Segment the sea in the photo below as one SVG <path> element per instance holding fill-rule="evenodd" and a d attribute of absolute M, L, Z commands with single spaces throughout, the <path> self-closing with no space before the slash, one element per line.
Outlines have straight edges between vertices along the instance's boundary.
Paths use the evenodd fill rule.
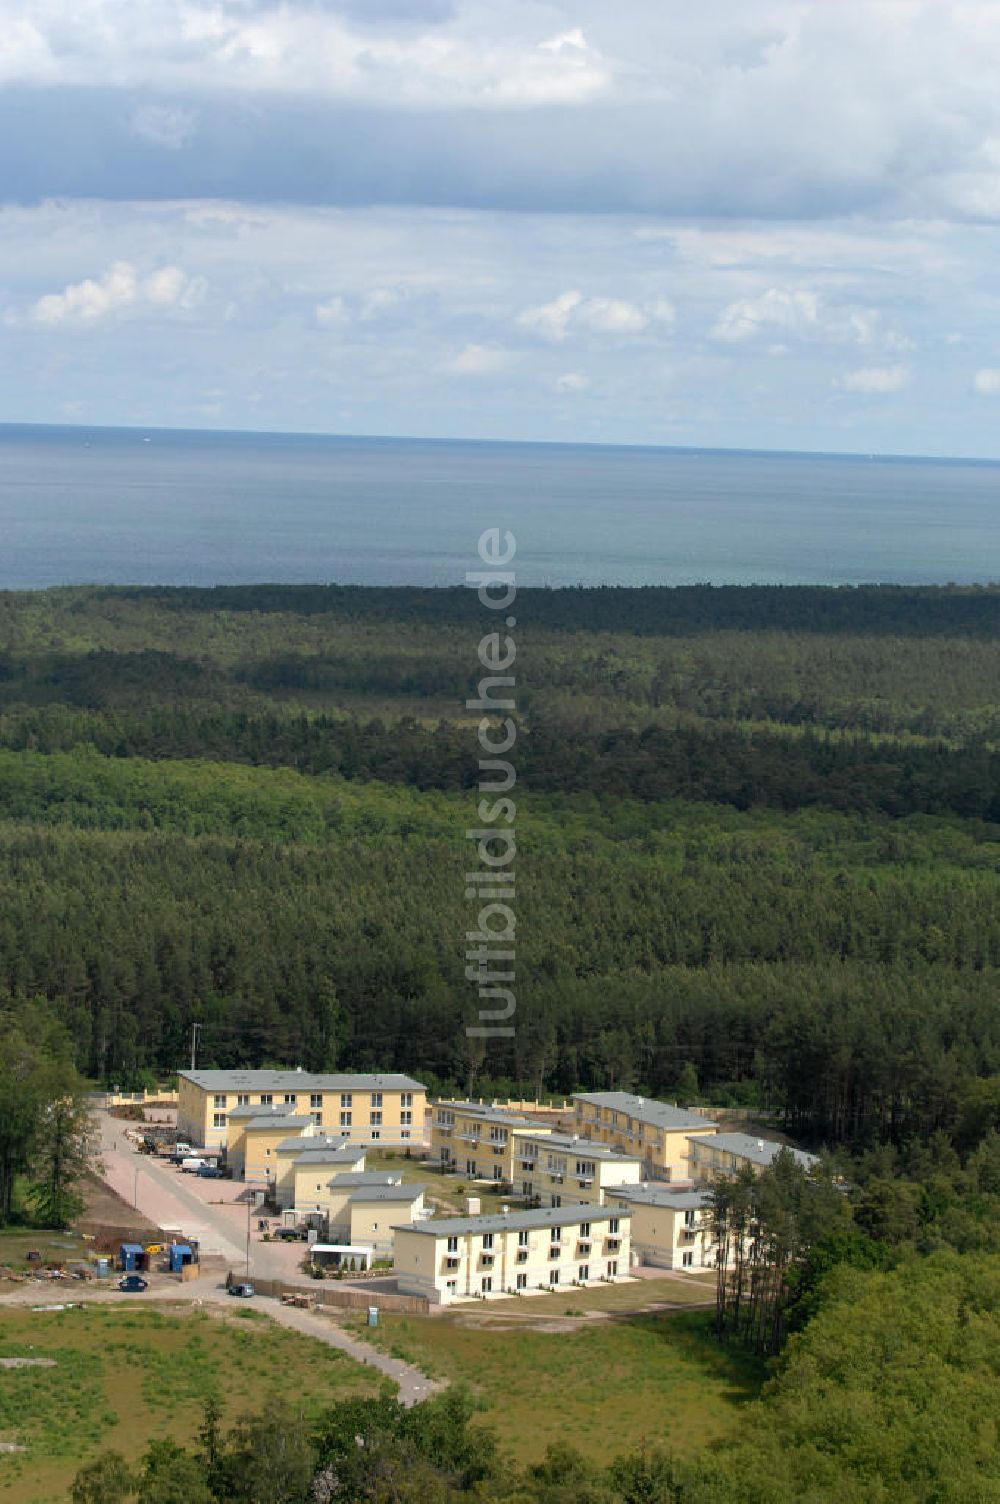
<path fill-rule="evenodd" d="M 487 527 L 511 531 L 516 541 L 515 569 L 519 585 L 674 585 L 696 583 L 974 583 L 1000 580 L 1000 462 L 722 450 L 189 431 L 0 425 L 0 588 L 19 590 L 78 583 L 208 585 L 258 582 L 455 585 L 477 568 L 477 538 Z"/>

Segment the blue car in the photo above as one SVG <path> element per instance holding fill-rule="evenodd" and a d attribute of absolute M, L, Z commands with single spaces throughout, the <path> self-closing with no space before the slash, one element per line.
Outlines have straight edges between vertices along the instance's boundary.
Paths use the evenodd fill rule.
<path fill-rule="evenodd" d="M 140 1293 L 146 1291 L 148 1287 L 148 1281 L 140 1275 L 135 1273 L 124 1274 L 118 1283 L 119 1290 L 129 1293 Z"/>

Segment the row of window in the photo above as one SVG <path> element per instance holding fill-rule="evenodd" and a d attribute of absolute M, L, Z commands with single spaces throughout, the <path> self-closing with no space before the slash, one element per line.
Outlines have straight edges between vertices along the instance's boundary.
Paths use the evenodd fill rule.
<path fill-rule="evenodd" d="M 402 1120 L 409 1121 L 413 1105 L 413 1093 L 404 1091 L 400 1096 L 400 1108 L 405 1109 Z M 324 1102 L 323 1093 L 310 1093 L 310 1109 L 322 1109 Z M 370 1092 L 370 1107 L 380 1109 L 383 1105 L 383 1092 Z M 213 1103 L 215 1109 L 225 1109 L 227 1105 L 227 1093 L 215 1093 Z M 353 1105 L 353 1093 L 340 1093 L 340 1105 L 342 1109 L 351 1109 Z M 293 1092 L 283 1093 L 283 1101 L 285 1105 L 298 1105 L 298 1094 Z M 275 1094 L 264 1092 L 259 1095 L 259 1105 L 273 1105 Z M 237 1093 L 237 1107 L 250 1105 L 250 1093 Z"/>
<path fill-rule="evenodd" d="M 495 1234 L 491 1232 L 486 1232 L 481 1235 L 481 1244 L 484 1252 L 492 1250 L 494 1246 Z M 590 1239 L 592 1234 L 590 1221 L 579 1223 L 577 1236 L 581 1240 Z M 518 1229 L 518 1248 L 529 1248 L 530 1229 Z M 447 1240 L 447 1253 L 458 1254 L 460 1239 L 458 1235 L 450 1235 Z M 550 1230 L 550 1244 L 560 1245 L 562 1238 L 562 1227 L 552 1226 Z M 610 1218 L 607 1225 L 609 1237 L 619 1235 L 620 1218 Z"/>
<path fill-rule="evenodd" d="M 577 1278 L 580 1283 L 589 1282 L 591 1275 L 589 1263 L 578 1265 Z M 481 1293 L 485 1295 L 493 1292 L 493 1275 L 483 1275 L 480 1284 Z M 517 1291 L 526 1291 L 528 1287 L 528 1277 L 526 1273 L 517 1273 L 515 1287 Z M 606 1266 L 608 1278 L 616 1278 L 618 1273 L 618 1260 L 609 1260 Z M 446 1291 L 452 1295 L 458 1295 L 458 1279 L 449 1279 L 446 1283 Z M 551 1270 L 548 1276 L 548 1285 L 553 1286 L 560 1284 L 560 1274 L 558 1270 Z"/>

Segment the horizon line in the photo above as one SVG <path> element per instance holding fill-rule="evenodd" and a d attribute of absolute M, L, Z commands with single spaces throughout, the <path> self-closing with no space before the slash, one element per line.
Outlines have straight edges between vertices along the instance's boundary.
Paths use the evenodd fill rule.
<path fill-rule="evenodd" d="M 755 446 L 722 446 L 698 444 L 663 444 L 615 441 L 492 438 L 403 434 L 338 432 L 322 430 L 186 427 L 167 424 L 93 424 L 29 421 L 1 421 L 0 432 L 26 429 L 78 433 L 132 433 L 144 436 L 156 434 L 298 439 L 426 444 L 431 445 L 462 444 L 501 447 L 524 447 L 562 449 L 640 450 L 667 453 L 814 459 L 851 459 L 877 463 L 905 461 L 934 464 L 967 464 L 981 466 L 1000 466 L 1000 456 L 941 454 L 848 450 L 759 448 Z"/>

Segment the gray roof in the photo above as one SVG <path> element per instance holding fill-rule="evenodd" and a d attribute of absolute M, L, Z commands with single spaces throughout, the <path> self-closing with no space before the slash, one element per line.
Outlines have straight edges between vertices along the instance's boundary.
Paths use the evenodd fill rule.
<path fill-rule="evenodd" d="M 626 1163 L 639 1163 L 641 1156 L 630 1154 L 614 1146 L 577 1136 L 559 1133 L 538 1135 L 538 1143 L 544 1149 L 555 1149 L 583 1155 L 589 1158 Z M 531 1135 L 527 1135 L 527 1140 L 531 1141 Z"/>
<path fill-rule="evenodd" d="M 312 1120 L 306 1117 L 279 1114 L 271 1116 L 259 1114 L 247 1122 L 246 1127 L 247 1132 L 260 1130 L 291 1127 L 296 1125 L 307 1126 Z"/>
<path fill-rule="evenodd" d="M 349 1141 L 343 1136 L 306 1135 L 301 1134 L 291 1136 L 277 1145 L 277 1153 L 286 1153 L 298 1151 L 318 1154 L 343 1148 Z"/>
<path fill-rule="evenodd" d="M 440 1108 L 452 1110 L 485 1122 L 500 1124 L 512 1128 L 545 1128 L 544 1122 L 530 1118 L 518 1113 L 492 1105 L 452 1100 L 444 1100 L 433 1103 L 435 1112 Z"/>
<path fill-rule="evenodd" d="M 554 1226 L 576 1225 L 581 1222 L 599 1222 L 621 1217 L 628 1218 L 630 1213 L 617 1207 L 602 1207 L 580 1204 L 555 1208 L 545 1208 L 501 1214 L 433 1219 L 415 1225 L 411 1230 L 437 1237 L 495 1232 L 506 1230 L 538 1229 Z"/>
<path fill-rule="evenodd" d="M 769 1166 L 782 1150 L 788 1150 L 798 1164 L 807 1169 L 818 1163 L 818 1156 L 793 1148 L 788 1145 L 737 1132 L 716 1134 L 706 1141 L 714 1149 L 718 1149 L 763 1166 Z"/>
<path fill-rule="evenodd" d="M 246 1090 L 317 1091 L 426 1090 L 422 1084 L 407 1076 L 399 1074 L 316 1074 L 297 1070 L 235 1070 L 179 1071 L 178 1076 L 190 1081 L 205 1091 L 235 1091 Z"/>
<path fill-rule="evenodd" d="M 285 1117 L 292 1116 L 296 1110 L 292 1104 L 245 1104 L 229 1110 L 228 1116 L 230 1120 L 237 1119 L 271 1116 Z"/>
<path fill-rule="evenodd" d="M 669 1186 L 648 1184 L 634 1185 L 628 1184 L 612 1188 L 610 1194 L 627 1202 L 677 1210 L 701 1209 L 711 1204 L 711 1192 L 704 1190 L 671 1190 Z"/>
<path fill-rule="evenodd" d="M 672 1104 L 623 1092 L 611 1091 L 594 1093 L 574 1093 L 574 1100 L 627 1114 L 646 1124 L 665 1130 L 676 1130 L 686 1128 L 702 1128 L 710 1132 L 717 1126 L 699 1114 Z"/>
<path fill-rule="evenodd" d="M 361 1185 L 352 1192 L 350 1199 L 352 1203 L 409 1202 L 417 1201 L 426 1189 L 426 1185 L 412 1183 L 392 1186 L 380 1185 Z"/>
<path fill-rule="evenodd" d="M 392 1172 L 365 1171 L 344 1173 L 335 1176 L 327 1183 L 330 1189 L 350 1191 L 359 1186 L 370 1185 L 378 1185 L 385 1186 L 401 1184 L 402 1178 L 400 1174 Z"/>
<path fill-rule="evenodd" d="M 312 1166 L 324 1166 L 342 1164 L 354 1164 L 364 1156 L 364 1150 L 359 1146 L 338 1149 L 308 1150 L 296 1156 L 294 1162 L 296 1169 Z"/>

